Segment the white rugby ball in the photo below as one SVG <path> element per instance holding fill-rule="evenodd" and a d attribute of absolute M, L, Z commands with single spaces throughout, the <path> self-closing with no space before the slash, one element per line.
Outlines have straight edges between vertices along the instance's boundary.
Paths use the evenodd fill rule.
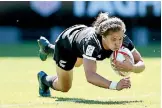
<path fill-rule="evenodd" d="M 113 66 L 115 65 L 113 61 L 116 60 L 122 62 L 124 62 L 125 58 L 124 55 L 130 56 L 128 57 L 131 59 L 129 59 L 132 64 L 134 64 L 134 60 L 133 56 L 131 52 L 128 48 L 122 46 L 119 50 L 115 51 L 111 54 L 110 59 L 111 66 L 115 73 L 116 73 L 121 76 L 126 77 L 124 76 L 129 76 L 131 72 L 126 72 L 115 70 L 117 69 Z"/>

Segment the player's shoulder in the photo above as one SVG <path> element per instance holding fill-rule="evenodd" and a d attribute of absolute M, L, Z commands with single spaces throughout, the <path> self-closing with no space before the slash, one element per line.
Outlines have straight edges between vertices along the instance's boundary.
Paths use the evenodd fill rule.
<path fill-rule="evenodd" d="M 86 28 L 86 35 L 84 40 L 85 40 L 87 44 L 90 44 L 96 46 L 94 47 L 98 47 L 101 48 L 101 44 L 97 34 L 95 33 L 95 29 L 93 27 L 90 27 Z"/>
<path fill-rule="evenodd" d="M 86 32 L 86 37 L 90 40 L 97 41 L 98 39 L 97 35 L 94 28 L 92 27 L 87 27 L 89 28 L 85 28 L 87 29 Z"/>
<path fill-rule="evenodd" d="M 83 40 L 87 40 L 92 41 L 97 39 L 97 34 L 95 33 L 95 29 L 92 27 L 87 27 L 83 29 L 79 34 L 79 39 L 80 37 L 82 41 L 83 38 Z"/>
<path fill-rule="evenodd" d="M 86 28 L 87 26 L 83 24 L 76 24 L 70 27 L 68 28 Z"/>
<path fill-rule="evenodd" d="M 131 52 L 135 47 L 133 43 L 129 37 L 127 36 L 125 36 L 123 40 L 123 41 L 122 45 L 129 49 Z"/>
<path fill-rule="evenodd" d="M 87 38 L 93 38 L 91 39 L 96 38 L 97 38 L 97 34 L 95 33 L 95 29 L 92 27 L 88 27 L 82 32 L 84 32 Z"/>
<path fill-rule="evenodd" d="M 130 38 L 126 35 L 125 34 L 123 39 L 126 41 L 130 40 Z"/>
<path fill-rule="evenodd" d="M 126 35 L 125 35 L 123 39 L 123 44 L 127 44 L 132 43 L 131 39 Z"/>
<path fill-rule="evenodd" d="M 88 27 L 86 28 L 89 34 L 97 34 L 95 32 L 95 28 L 93 27 Z"/>

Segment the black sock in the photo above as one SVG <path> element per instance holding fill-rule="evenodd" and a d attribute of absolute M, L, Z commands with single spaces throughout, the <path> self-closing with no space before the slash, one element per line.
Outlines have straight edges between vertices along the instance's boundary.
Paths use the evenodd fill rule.
<path fill-rule="evenodd" d="M 49 87 L 50 87 L 54 89 L 56 88 L 53 87 L 53 83 L 57 78 L 57 76 L 45 76 L 42 78 L 42 82 Z"/>

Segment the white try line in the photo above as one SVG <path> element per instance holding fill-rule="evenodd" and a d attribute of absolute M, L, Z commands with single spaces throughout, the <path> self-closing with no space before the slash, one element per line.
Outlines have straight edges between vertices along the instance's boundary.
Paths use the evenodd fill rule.
<path fill-rule="evenodd" d="M 37 103 L 39 102 L 35 103 L 31 103 L 17 104 L 2 104 L 1 103 L 0 108 L 4 108 L 17 107 L 24 107 L 28 106 L 32 107 L 30 106 L 42 105 L 49 104 L 53 104 L 57 105 L 58 103 L 62 103 L 66 101 L 58 101 L 57 102 L 57 98 L 56 97 L 56 101 L 52 102 L 45 102 Z M 113 100 L 111 99 L 133 99 L 142 98 L 146 98 L 154 96 L 158 96 L 158 93 L 149 93 L 151 94 L 146 94 L 138 96 L 132 95 L 134 96 L 126 96 L 112 97 L 108 97 L 107 99 L 110 99 L 108 100 L 107 101 L 112 100 L 111 101 Z M 100 100 L 105 101 L 107 100 L 106 99 L 106 98 L 98 97 L 99 98 L 95 98 L 97 99 L 93 101 Z M 79 100 L 71 99 L 69 100 L 67 100 L 67 102 L 75 102 Z M 102 100 L 103 99 L 105 100 Z"/>

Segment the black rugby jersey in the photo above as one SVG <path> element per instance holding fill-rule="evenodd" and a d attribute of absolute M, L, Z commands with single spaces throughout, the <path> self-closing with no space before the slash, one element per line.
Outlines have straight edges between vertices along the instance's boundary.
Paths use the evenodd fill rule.
<path fill-rule="evenodd" d="M 93 60 L 102 60 L 106 58 L 109 58 L 113 51 L 111 50 L 105 50 L 102 45 L 102 37 L 98 35 L 95 33 L 95 29 L 92 27 L 88 27 L 84 25 L 75 25 L 67 29 L 61 34 L 62 36 L 62 38 L 68 38 L 69 41 L 72 49 L 72 52 L 78 57 L 82 58 L 84 57 Z M 123 46 L 127 47 L 131 52 L 134 48 L 134 46 L 132 42 L 129 38 L 128 36 L 125 36 L 123 40 Z"/>

